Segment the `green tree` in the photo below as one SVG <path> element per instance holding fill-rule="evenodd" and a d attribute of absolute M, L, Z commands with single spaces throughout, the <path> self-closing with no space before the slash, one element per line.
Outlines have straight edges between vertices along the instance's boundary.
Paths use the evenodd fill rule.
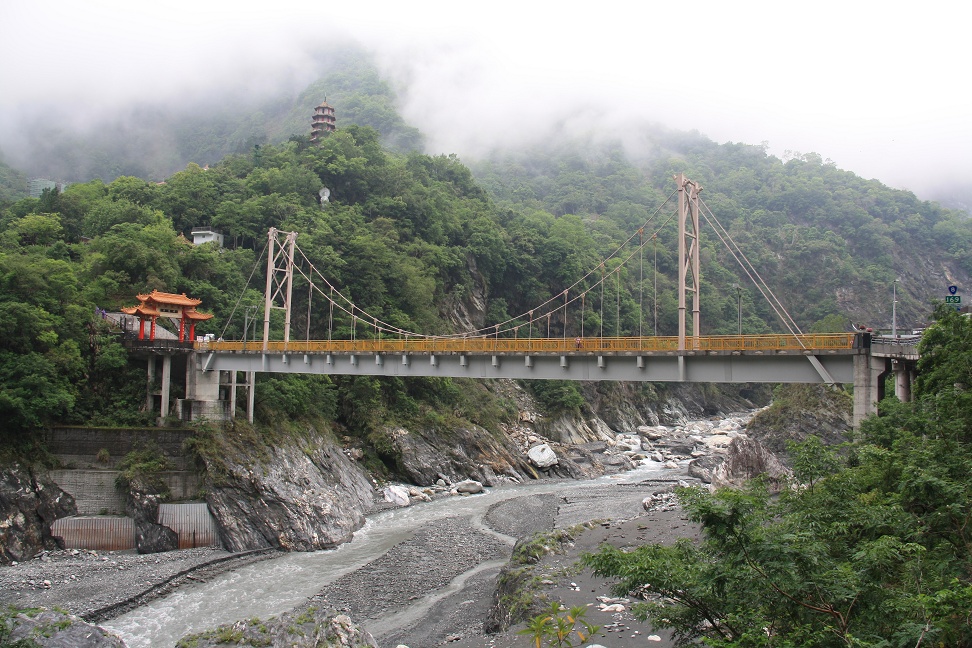
<path fill-rule="evenodd" d="M 923 341 L 915 403 L 888 401 L 881 406 L 885 416 L 868 419 L 861 427 L 862 440 L 843 464 L 832 452 L 812 440 L 794 448 L 796 483 L 772 499 L 759 481 L 742 490 L 725 489 L 712 493 L 697 489 L 680 489 L 680 500 L 704 534 L 700 543 L 683 540 L 672 546 L 645 546 L 628 553 L 607 547 L 585 559 L 599 574 L 618 578 L 617 591 L 649 595 L 640 612 L 673 629 L 683 646 L 698 641 L 710 646 L 972 646 L 972 622 L 967 614 L 972 602 L 972 540 L 968 523 L 972 518 L 972 440 L 968 411 L 972 410 L 965 384 L 972 361 L 972 322 L 941 306 L 936 312 L 938 320 Z"/>

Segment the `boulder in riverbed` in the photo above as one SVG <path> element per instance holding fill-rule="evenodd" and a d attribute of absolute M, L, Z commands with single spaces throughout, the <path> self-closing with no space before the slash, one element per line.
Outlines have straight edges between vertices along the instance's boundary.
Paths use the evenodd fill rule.
<path fill-rule="evenodd" d="M 410 502 L 410 497 L 409 490 L 403 486 L 395 485 L 390 485 L 384 488 L 383 493 L 384 500 L 401 507 L 409 506 Z"/>
<path fill-rule="evenodd" d="M 530 462 L 538 468 L 543 469 L 549 468 L 558 464 L 558 460 L 557 456 L 548 444 L 540 444 L 529 449 L 527 453 Z"/>
<path fill-rule="evenodd" d="M 483 484 L 474 480 L 465 480 L 454 485 L 454 489 L 459 493 L 470 494 L 475 494 L 482 493 L 484 490 Z"/>

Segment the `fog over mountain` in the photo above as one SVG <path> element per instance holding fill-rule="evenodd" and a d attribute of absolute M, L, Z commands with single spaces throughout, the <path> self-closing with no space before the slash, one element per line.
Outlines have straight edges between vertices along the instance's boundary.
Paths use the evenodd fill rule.
<path fill-rule="evenodd" d="M 816 152 L 843 168 L 934 199 L 970 195 L 968 173 L 972 166 L 971 88 L 957 78 L 954 64 L 965 59 L 963 25 L 930 5 L 895 3 L 644 3 L 636 8 L 620 1 L 574 7 L 551 3 L 370 2 L 337 6 L 291 1 L 248 7 L 226 2 L 133 5 L 115 0 L 76 4 L 68 1 L 5 4 L 0 10 L 0 150 L 10 164 L 24 163 L 40 137 L 78 134 L 107 120 L 151 122 L 164 107 L 196 112 L 215 105 L 243 110 L 271 97 L 293 97 L 321 75 L 320 53 L 346 45 L 368 49 L 397 90 L 404 119 L 425 133 L 428 152 L 454 152 L 468 160 L 492 150 L 593 131 L 623 138 L 632 152 L 641 152 L 640 124 L 699 131 L 718 142 L 768 143 L 768 151 L 783 158 L 789 151 Z M 157 141 L 161 155 L 171 148 Z"/>

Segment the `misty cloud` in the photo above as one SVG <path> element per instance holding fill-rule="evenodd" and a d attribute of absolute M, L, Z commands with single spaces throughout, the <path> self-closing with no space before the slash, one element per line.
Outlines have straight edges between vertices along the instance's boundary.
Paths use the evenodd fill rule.
<path fill-rule="evenodd" d="M 965 59 L 963 26 L 929 5 L 885 3 L 642 3 L 603 3 L 573 12 L 561 4 L 521 3 L 374 2 L 342 6 L 286 1 L 249 9 L 235 2 L 188 2 L 142 5 L 113 1 L 80 3 L 10 3 L 0 10 L 0 55 L 8 62 L 0 71 L 0 150 L 7 152 L 29 144 L 19 137 L 26 120 L 51 120 L 63 129 L 79 129 L 133 104 L 188 105 L 261 99 L 276 93 L 296 93 L 317 77 L 316 53 L 335 44 L 356 42 L 369 49 L 400 94 L 404 118 L 427 134 L 430 152 L 455 152 L 468 159 L 500 147 L 535 143 L 555 135 L 603 133 L 607 136 L 629 136 L 634 124 L 657 123 L 681 130 L 698 130 L 717 141 L 769 142 L 771 154 L 814 151 L 859 174 L 920 192 L 966 179 L 972 164 L 972 128 L 967 124 L 972 90 L 956 76 L 955 65 Z"/>

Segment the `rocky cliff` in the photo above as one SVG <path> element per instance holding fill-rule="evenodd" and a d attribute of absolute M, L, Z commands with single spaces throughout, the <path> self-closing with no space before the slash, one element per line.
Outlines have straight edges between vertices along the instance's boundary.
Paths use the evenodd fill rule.
<path fill-rule="evenodd" d="M 373 503 L 373 487 L 364 471 L 348 457 L 331 437 L 310 427 L 297 437 L 280 437 L 269 442 L 236 424 L 221 434 L 215 434 L 208 439 L 209 447 L 202 455 L 207 468 L 206 500 L 217 522 L 224 545 L 230 552 L 266 548 L 307 551 L 329 548 L 347 541 L 364 522 L 364 516 Z"/>
<path fill-rule="evenodd" d="M 62 490 L 46 477 L 19 463 L 14 463 L 0 471 L 0 563 L 28 560 L 43 549 L 63 548 L 59 538 L 51 536 L 51 524 L 58 518 L 75 515 L 77 511 L 73 497 Z"/>
<path fill-rule="evenodd" d="M 758 475 L 764 475 L 771 490 L 779 490 L 791 476 L 790 461 L 786 446 L 788 441 L 802 442 L 812 435 L 819 438 L 824 445 L 838 445 L 848 441 L 852 426 L 852 400 L 845 392 L 821 385 L 779 385 L 774 391 L 774 402 L 752 418 L 743 434 L 732 439 L 724 453 L 699 457 L 691 462 L 689 473 L 714 487 L 739 487 Z"/>
<path fill-rule="evenodd" d="M 785 460 L 787 440 L 802 442 L 812 435 L 820 439 L 824 445 L 838 445 L 847 441 L 852 427 L 852 399 L 846 392 L 821 385 L 808 385 L 779 385 L 774 392 L 773 404 L 753 419 L 747 429 L 747 435 L 758 441 L 770 451 Z"/>

